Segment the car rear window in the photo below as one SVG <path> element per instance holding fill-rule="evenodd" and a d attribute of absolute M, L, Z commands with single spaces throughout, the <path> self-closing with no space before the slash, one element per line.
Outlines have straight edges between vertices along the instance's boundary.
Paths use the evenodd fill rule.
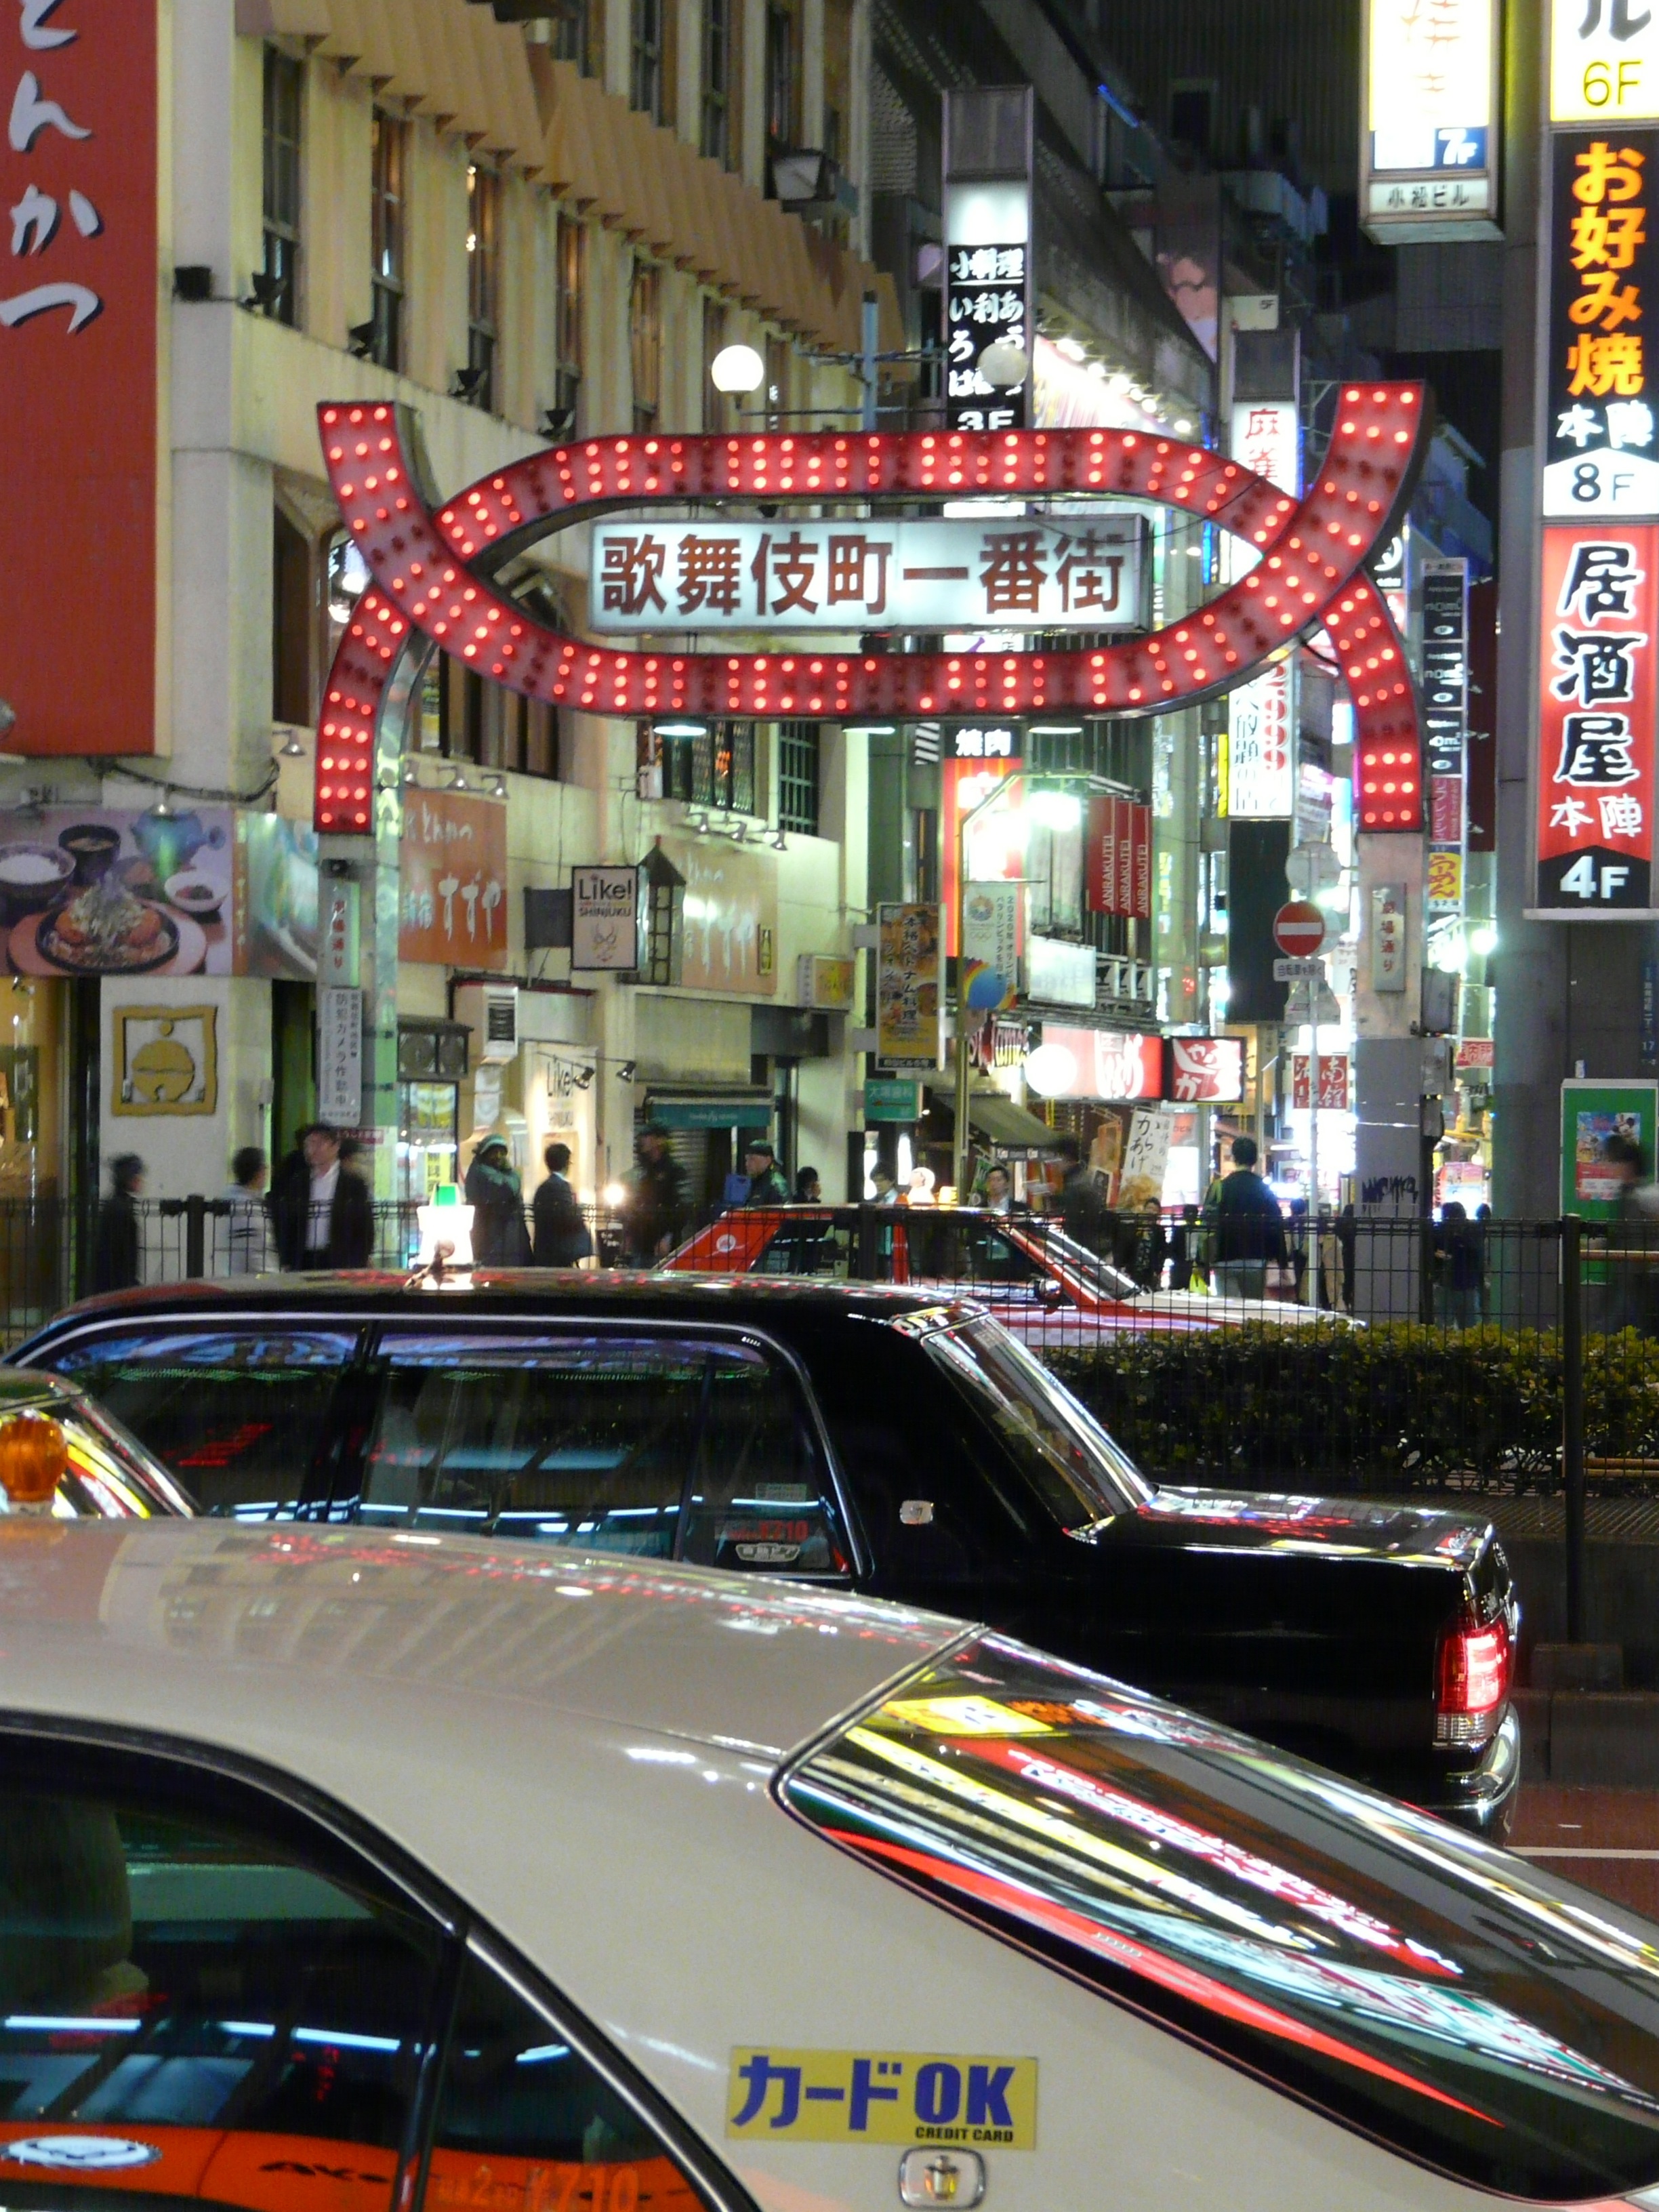
<path fill-rule="evenodd" d="M 386 1383 L 370 1449 L 359 1517 L 369 1522 L 506 1534 L 580 1548 L 738 1569 L 840 1576 L 848 1565 L 821 1448 L 797 1380 L 769 1350 L 731 1337 L 571 1331 L 386 1334 Z"/>
<path fill-rule="evenodd" d="M 781 1785 L 787 1806 L 840 1846 L 1333 2118 L 1456 2179 L 1521 2198 L 1555 2200 L 1637 2191 L 1659 2183 L 1659 1947 L 1614 1907 L 1534 1875 L 1525 1863 L 1410 1810 L 1148 1698 L 995 1637 L 978 1637 L 910 1679 L 792 1769 Z"/>

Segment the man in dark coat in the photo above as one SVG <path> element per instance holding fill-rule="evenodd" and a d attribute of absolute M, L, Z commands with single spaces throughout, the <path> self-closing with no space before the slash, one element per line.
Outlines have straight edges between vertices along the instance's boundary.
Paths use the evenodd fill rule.
<path fill-rule="evenodd" d="M 94 1291 L 103 1291 L 135 1287 L 140 1281 L 141 1237 L 135 1201 L 142 1190 L 145 1164 L 137 1154 L 123 1153 L 111 1162 L 112 1189 L 100 1209 L 94 1258 Z"/>
<path fill-rule="evenodd" d="M 1063 1168 L 1060 1212 L 1065 1235 L 1092 1253 L 1103 1255 L 1110 1240 L 1111 1224 L 1102 1187 L 1094 1170 L 1083 1161 L 1080 1145 L 1076 1138 L 1066 1134 L 1054 1147 Z"/>
<path fill-rule="evenodd" d="M 544 1155 L 548 1175 L 536 1192 L 532 1204 L 532 1261 L 537 1267 L 568 1267 L 592 1254 L 592 1239 L 578 1199 L 567 1176 L 572 1157 L 569 1146 L 557 1142 L 548 1144 Z"/>
<path fill-rule="evenodd" d="M 474 1208 L 472 1245 L 475 1263 L 483 1266 L 514 1266 L 528 1263 L 532 1253 L 525 1224 L 520 1179 L 513 1166 L 507 1139 L 491 1134 L 480 1146 L 467 1171 L 464 1188 L 465 1201 Z"/>
<path fill-rule="evenodd" d="M 684 1171 L 671 1152 L 666 1131 L 653 1124 L 644 1130 L 638 1139 L 638 1163 L 629 1180 L 623 1206 L 627 1261 L 630 1266 L 649 1267 L 678 1243 L 686 1217 Z"/>
<path fill-rule="evenodd" d="M 1219 1296 L 1259 1299 L 1265 1296 L 1267 1268 L 1270 1261 L 1287 1265 L 1287 1250 L 1283 1215 L 1278 1201 L 1256 1170 L 1257 1149 L 1254 1139 L 1240 1134 L 1231 1144 L 1232 1171 L 1222 1180 L 1210 1210 L 1215 1240 L 1214 1291 Z"/>
<path fill-rule="evenodd" d="M 771 1144 L 758 1139 L 750 1139 L 744 1146 L 744 1168 L 750 1186 L 743 1203 L 754 1207 L 787 1203 L 790 1196 L 787 1182 L 778 1167 Z"/>
<path fill-rule="evenodd" d="M 368 1188 L 362 1176 L 342 1159 L 342 1133 L 328 1124 L 315 1123 L 301 1131 L 296 1148 L 285 1160 L 271 1189 L 269 1206 L 282 1266 L 286 1270 L 352 1268 L 368 1267 L 374 1245 L 374 1214 Z"/>

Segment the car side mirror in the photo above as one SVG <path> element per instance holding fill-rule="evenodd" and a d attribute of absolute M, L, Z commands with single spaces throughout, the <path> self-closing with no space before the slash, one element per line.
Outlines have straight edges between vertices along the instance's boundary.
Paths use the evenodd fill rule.
<path fill-rule="evenodd" d="M 1062 1285 L 1051 1279 L 1045 1279 L 1040 1286 L 1038 1301 L 1046 1308 L 1051 1310 L 1056 1309 L 1068 1303 L 1066 1294 Z"/>

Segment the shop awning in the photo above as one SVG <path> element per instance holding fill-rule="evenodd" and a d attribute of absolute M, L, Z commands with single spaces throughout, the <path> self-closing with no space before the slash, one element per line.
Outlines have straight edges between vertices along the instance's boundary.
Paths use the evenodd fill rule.
<path fill-rule="evenodd" d="M 970 1091 L 969 1103 L 969 1125 L 994 1145 L 1014 1150 L 1034 1151 L 1053 1149 L 1060 1140 L 1059 1133 L 996 1090 Z M 954 1109 L 955 1078 L 948 1072 L 936 1072 L 924 1075 L 925 1085 L 933 1096 Z"/>
<path fill-rule="evenodd" d="M 646 1120 L 669 1130 L 701 1131 L 731 1129 L 770 1131 L 774 1117 L 773 1096 L 763 1091 L 661 1091 L 653 1090 L 647 1096 Z"/>

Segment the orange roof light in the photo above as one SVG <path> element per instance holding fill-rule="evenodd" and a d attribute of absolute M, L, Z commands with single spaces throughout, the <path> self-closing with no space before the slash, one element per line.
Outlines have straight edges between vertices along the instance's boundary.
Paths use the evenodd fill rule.
<path fill-rule="evenodd" d="M 56 1419 L 39 1413 L 23 1412 L 0 1421 L 0 1481 L 13 1511 L 48 1512 L 70 1460 L 64 1430 Z"/>

